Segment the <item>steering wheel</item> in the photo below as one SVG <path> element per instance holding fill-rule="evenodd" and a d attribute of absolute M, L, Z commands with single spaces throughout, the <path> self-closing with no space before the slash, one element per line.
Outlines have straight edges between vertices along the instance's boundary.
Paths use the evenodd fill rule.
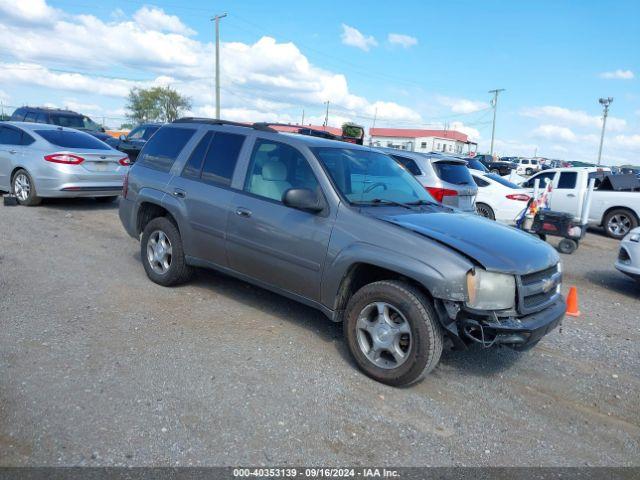
<path fill-rule="evenodd" d="M 379 182 L 375 182 L 377 183 L 374 183 L 364 189 L 363 193 L 368 193 L 374 189 L 375 188 L 379 187 L 383 187 L 383 190 L 387 191 L 387 186 L 385 183 Z"/>

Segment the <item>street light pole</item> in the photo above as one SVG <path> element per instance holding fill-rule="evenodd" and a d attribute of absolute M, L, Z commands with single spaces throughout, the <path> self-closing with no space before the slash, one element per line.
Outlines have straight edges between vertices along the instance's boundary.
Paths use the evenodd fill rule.
<path fill-rule="evenodd" d="M 227 13 L 223 13 L 222 15 L 216 15 L 210 19 L 215 22 L 215 88 L 216 110 L 216 119 L 220 119 L 220 78 L 219 57 L 220 59 L 219 50 L 219 21 L 227 16 Z"/>
<path fill-rule="evenodd" d="M 498 97 L 499 93 L 506 89 L 494 89 L 496 90 L 491 90 L 487 93 L 493 93 L 494 97 L 492 102 L 493 106 L 493 121 L 491 141 L 490 154 L 493 155 L 494 145 L 495 132 L 496 120 L 496 116 Z"/>
<path fill-rule="evenodd" d="M 603 105 L 603 120 L 601 136 L 600 141 L 597 161 L 597 165 L 600 166 L 601 164 L 601 157 L 605 132 L 606 122 L 608 114 L 608 109 L 613 100 L 612 96 L 607 98 L 600 98 L 599 101 L 600 104 Z"/>

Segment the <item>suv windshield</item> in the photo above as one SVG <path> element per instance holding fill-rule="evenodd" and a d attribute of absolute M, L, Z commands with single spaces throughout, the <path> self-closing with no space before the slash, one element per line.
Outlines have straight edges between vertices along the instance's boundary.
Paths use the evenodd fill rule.
<path fill-rule="evenodd" d="M 436 203 L 433 199 L 413 176 L 390 157 L 382 153 L 357 149 L 325 147 L 311 149 L 328 172 L 338 190 L 350 203 L 359 204 L 404 203 Z"/>
<path fill-rule="evenodd" d="M 464 163 L 455 161 L 435 161 L 432 163 L 437 176 L 443 181 L 457 185 L 473 185 L 474 183 L 470 173 L 468 169 Z"/>

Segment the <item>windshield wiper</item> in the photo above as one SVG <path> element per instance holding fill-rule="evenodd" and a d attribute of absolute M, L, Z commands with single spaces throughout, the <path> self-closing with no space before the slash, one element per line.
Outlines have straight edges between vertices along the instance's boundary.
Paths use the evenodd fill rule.
<path fill-rule="evenodd" d="M 412 206 L 408 204 L 386 199 L 375 198 L 370 201 L 365 201 L 353 202 L 359 205 L 377 206 L 384 205 L 392 205 L 397 206 L 408 209 L 412 209 Z"/>
<path fill-rule="evenodd" d="M 418 201 L 408 202 L 407 201 L 406 205 L 414 206 L 427 205 L 438 205 L 438 203 L 433 201 L 425 200 L 416 200 Z"/>

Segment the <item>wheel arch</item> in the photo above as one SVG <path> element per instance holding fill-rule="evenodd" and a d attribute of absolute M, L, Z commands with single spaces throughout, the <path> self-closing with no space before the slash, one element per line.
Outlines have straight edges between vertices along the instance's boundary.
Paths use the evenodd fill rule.
<path fill-rule="evenodd" d="M 136 232 L 139 236 L 143 231 L 148 223 L 155 218 L 160 217 L 165 217 L 174 223 L 180 232 L 179 226 L 176 220 L 169 210 L 156 202 L 148 200 L 145 200 L 140 203 L 137 213 L 136 222 Z"/>

